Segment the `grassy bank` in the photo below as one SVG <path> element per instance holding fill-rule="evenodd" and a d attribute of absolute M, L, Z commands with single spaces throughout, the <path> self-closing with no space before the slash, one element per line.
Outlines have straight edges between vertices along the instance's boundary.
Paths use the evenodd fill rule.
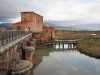
<path fill-rule="evenodd" d="M 80 40 L 77 46 L 77 49 L 81 52 L 93 57 L 100 58 L 100 40 L 82 40 L 81 42 Z"/>
<path fill-rule="evenodd" d="M 100 37 L 100 33 L 98 32 L 86 32 L 74 31 L 56 31 L 56 38 L 54 39 L 70 39 L 83 38 L 91 38 Z M 98 34 L 94 36 L 92 34 Z"/>

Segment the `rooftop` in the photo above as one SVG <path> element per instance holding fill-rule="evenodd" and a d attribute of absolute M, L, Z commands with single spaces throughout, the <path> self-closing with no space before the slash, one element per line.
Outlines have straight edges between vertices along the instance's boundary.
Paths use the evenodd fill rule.
<path fill-rule="evenodd" d="M 32 21 L 22 21 L 18 22 L 13 24 L 25 24 L 30 22 Z"/>
<path fill-rule="evenodd" d="M 25 11 L 20 13 L 30 13 L 37 14 L 39 16 L 44 17 L 32 11 Z"/>

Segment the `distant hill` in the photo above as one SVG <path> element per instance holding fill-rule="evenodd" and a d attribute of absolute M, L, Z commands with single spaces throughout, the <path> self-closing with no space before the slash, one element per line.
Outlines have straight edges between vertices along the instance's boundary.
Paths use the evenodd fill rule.
<path fill-rule="evenodd" d="M 74 30 L 79 31 L 81 30 L 92 31 L 90 30 L 95 31 L 100 31 L 100 24 L 85 24 L 71 25 L 65 24 L 65 25 L 62 23 L 60 23 L 52 21 L 46 21 L 43 23 L 47 26 L 53 26 L 57 29 L 55 30 Z M 0 29 L 1 28 L 11 29 L 12 25 L 12 23 L 1 23 L 0 25 Z"/>
<path fill-rule="evenodd" d="M 55 30 L 74 30 L 78 31 L 82 30 L 85 31 L 83 30 L 88 31 L 100 31 L 100 24 L 79 24 L 73 25 L 65 24 L 65 25 L 61 22 L 62 23 L 58 22 L 50 21 L 45 21 L 44 24 L 48 26 L 53 26 L 57 29 Z"/>
<path fill-rule="evenodd" d="M 72 27 L 62 26 L 54 24 L 48 22 L 44 22 L 45 25 L 48 26 L 52 26 L 56 28 L 56 30 L 77 30 L 77 28 Z"/>
<path fill-rule="evenodd" d="M 88 30 L 92 31 L 90 30 L 95 31 L 100 31 L 100 24 L 82 24 L 78 25 L 76 25 L 72 26 L 79 29 L 82 30 L 85 29 L 83 30 Z"/>
<path fill-rule="evenodd" d="M 0 25 L 0 29 L 1 28 L 11 29 L 12 25 L 12 23 L 1 23 Z"/>

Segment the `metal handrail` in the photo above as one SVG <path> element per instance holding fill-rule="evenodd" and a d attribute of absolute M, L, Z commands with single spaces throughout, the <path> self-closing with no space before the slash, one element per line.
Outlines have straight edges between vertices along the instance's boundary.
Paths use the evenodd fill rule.
<path fill-rule="evenodd" d="M 22 37 L 32 32 L 28 31 L 0 31 L 0 46 L 3 46 L 9 43 Z"/>

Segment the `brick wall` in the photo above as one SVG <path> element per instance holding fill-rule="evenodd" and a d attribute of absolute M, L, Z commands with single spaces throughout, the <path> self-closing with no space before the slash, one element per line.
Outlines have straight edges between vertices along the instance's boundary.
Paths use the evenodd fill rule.
<path fill-rule="evenodd" d="M 45 26 L 44 25 L 43 30 L 48 32 L 50 38 L 53 39 L 55 38 L 55 27 Z"/>
<path fill-rule="evenodd" d="M 45 43 L 49 42 L 49 36 L 50 35 L 41 33 L 39 34 L 33 34 L 33 37 L 36 38 L 36 43 L 39 44 Z"/>

